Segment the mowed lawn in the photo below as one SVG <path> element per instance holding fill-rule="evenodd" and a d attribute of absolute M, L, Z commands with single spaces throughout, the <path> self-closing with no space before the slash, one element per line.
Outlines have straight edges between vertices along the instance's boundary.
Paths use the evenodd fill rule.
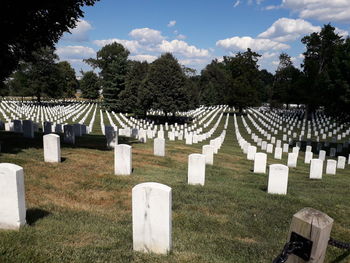
<path fill-rule="evenodd" d="M 267 174 L 256 174 L 252 172 L 253 162 L 247 160 L 238 145 L 234 131 L 232 115 L 229 121 L 226 139 L 218 154 L 214 158 L 214 165 L 206 167 L 206 179 L 205 186 L 187 186 L 187 161 L 189 153 L 201 153 L 201 147 L 209 142 L 186 146 L 183 142 L 166 142 L 166 157 L 153 157 L 153 139 L 144 144 L 121 137 L 119 142 L 133 145 L 133 172 L 131 176 L 114 176 L 114 152 L 105 148 L 105 138 L 101 135 L 87 135 L 78 139 L 74 147 L 62 144 L 63 163 L 57 164 L 43 163 L 42 134 L 36 134 L 36 140 L 27 140 L 13 133 L 0 132 L 3 152 L 0 156 L 0 162 L 13 163 L 24 167 L 27 213 L 27 225 L 18 231 L 0 231 L 0 263 L 15 262 L 21 263 L 40 262 L 271 262 L 280 252 L 285 242 L 293 214 L 305 207 L 312 207 L 326 213 L 335 220 L 331 236 L 350 243 L 350 165 L 344 170 L 337 170 L 337 176 L 323 175 L 323 180 L 312 180 L 308 178 L 309 166 L 303 164 L 304 153 L 300 153 L 297 169 L 290 169 L 288 191 L 286 196 L 271 195 L 266 193 L 267 183 Z M 172 187 L 173 247 L 171 253 L 165 256 L 132 252 L 131 188 L 142 182 L 159 182 Z M 328 246 L 326 262 L 350 262 L 349 252 Z M 269 155 L 268 164 L 279 163 L 286 163 L 286 153 L 281 161 L 277 162 Z M 224 119 L 212 138 L 218 137 L 223 129 Z M 248 140 L 249 139 L 239 119 L 240 133 Z"/>

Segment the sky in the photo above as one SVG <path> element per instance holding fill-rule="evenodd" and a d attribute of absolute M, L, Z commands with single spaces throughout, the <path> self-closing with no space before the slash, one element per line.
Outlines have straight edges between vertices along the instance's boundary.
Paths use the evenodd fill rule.
<path fill-rule="evenodd" d="M 91 7 L 83 7 L 84 15 L 70 33 L 65 33 L 56 45 L 56 51 L 61 61 L 65 60 L 71 63 L 79 77 L 81 70 L 87 71 L 92 69 L 82 60 L 88 58 L 96 58 L 96 52 L 105 45 L 115 42 L 120 43 L 131 52 L 128 59 L 152 62 L 164 53 L 171 52 L 178 60 L 180 64 L 196 69 L 198 74 L 208 64 L 214 59 L 221 60 L 223 56 L 232 56 L 239 52 L 243 52 L 250 48 L 261 55 L 259 59 L 259 68 L 267 70 L 274 73 L 278 65 L 278 58 L 282 51 L 290 55 L 295 66 L 299 67 L 303 60 L 303 54 L 305 47 L 301 42 L 302 37 L 321 30 L 322 26 L 329 23 L 336 28 L 336 32 L 343 37 L 347 37 L 350 31 L 350 0 L 198 0 L 101 0 Z"/>

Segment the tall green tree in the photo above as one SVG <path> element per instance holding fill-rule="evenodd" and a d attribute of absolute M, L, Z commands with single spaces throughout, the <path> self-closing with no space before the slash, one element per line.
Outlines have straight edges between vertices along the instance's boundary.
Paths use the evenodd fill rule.
<path fill-rule="evenodd" d="M 304 96 L 302 86 L 300 80 L 302 76 L 300 70 L 294 67 L 293 63 L 290 56 L 285 53 L 281 53 L 279 57 L 280 62 L 276 71 L 273 84 L 273 98 L 272 105 L 277 104 L 282 104 L 286 102 L 287 106 L 291 103 L 295 103 L 299 104 L 299 103 L 303 102 L 303 98 Z"/>
<path fill-rule="evenodd" d="M 86 60 L 85 61 L 93 67 L 100 69 L 100 74 L 101 82 L 103 90 L 103 96 L 104 100 L 102 105 L 109 110 L 122 111 L 122 105 L 119 99 L 119 95 L 125 88 L 125 83 L 128 65 L 128 59 L 129 51 L 123 47 L 123 45 L 114 42 L 114 43 L 106 45 L 100 50 L 97 52 L 96 59 L 91 58 Z"/>
<path fill-rule="evenodd" d="M 0 29 L 2 33 L 0 44 L 0 91 L 3 87 L 4 81 L 17 67 L 21 60 L 30 61 L 33 59 L 32 52 L 40 48 L 48 46 L 53 48 L 55 44 L 64 33 L 75 27 L 78 20 L 84 14 L 81 8 L 85 5 L 92 6 L 97 0 L 66 0 L 54 1 L 52 0 L 44 1 L 1 0 L 0 17 Z"/>
<path fill-rule="evenodd" d="M 306 91 L 308 95 L 306 103 L 308 107 L 309 116 L 318 106 L 326 105 L 324 100 L 327 96 L 332 94 L 332 91 L 336 90 L 336 81 L 339 81 L 336 72 L 337 65 L 336 65 L 338 50 L 341 49 L 343 42 L 342 38 L 335 33 L 335 28 L 328 24 L 323 27 L 319 33 L 315 32 L 303 38 L 302 43 L 306 45 L 306 50 L 304 53 L 304 62 L 303 67 L 306 80 Z"/>
<path fill-rule="evenodd" d="M 223 62 L 230 75 L 232 81 L 230 85 L 226 86 L 225 93 L 224 102 L 229 105 L 238 108 L 240 112 L 245 108 L 251 106 L 255 106 L 261 103 L 258 90 L 260 85 L 262 84 L 259 78 L 259 67 L 257 63 L 260 55 L 248 48 L 247 51 L 238 53 L 234 56 L 230 57 L 225 56 Z"/>
<path fill-rule="evenodd" d="M 148 73 L 149 65 L 146 61 L 142 62 L 136 61 L 129 61 L 128 71 L 126 75 L 126 86 L 124 90 L 120 92 L 119 98 L 121 102 L 122 107 L 123 111 L 146 115 L 147 110 L 149 110 L 152 104 L 152 100 L 153 96 L 147 88 L 145 84 L 146 78 Z"/>
<path fill-rule="evenodd" d="M 66 98 L 71 98 L 75 97 L 76 92 L 79 87 L 79 83 L 76 77 L 75 71 L 71 66 L 69 62 L 65 61 L 62 61 L 57 63 L 58 70 L 61 77 L 61 82 L 63 97 Z"/>
<path fill-rule="evenodd" d="M 99 93 L 100 87 L 99 82 L 99 78 L 96 73 L 95 73 L 92 71 L 88 71 L 86 72 L 82 72 L 82 77 L 80 80 L 80 88 L 82 93 L 82 97 L 88 99 L 92 100 L 100 98 L 99 97 Z"/>
<path fill-rule="evenodd" d="M 189 98 L 188 94 L 186 90 L 186 77 L 180 65 L 171 53 L 166 53 L 162 55 L 152 63 L 150 65 L 148 76 L 145 84 L 148 90 L 152 95 L 154 99 L 153 102 L 152 107 L 163 111 L 167 117 L 169 112 L 174 114 L 177 111 L 183 111 L 189 109 Z"/>
<path fill-rule="evenodd" d="M 231 83 L 231 79 L 229 73 L 226 68 L 224 64 L 220 62 L 216 59 L 215 59 L 203 69 L 201 73 L 200 82 L 200 103 L 206 105 L 217 105 L 223 103 L 223 99 L 225 95 L 225 88 Z"/>

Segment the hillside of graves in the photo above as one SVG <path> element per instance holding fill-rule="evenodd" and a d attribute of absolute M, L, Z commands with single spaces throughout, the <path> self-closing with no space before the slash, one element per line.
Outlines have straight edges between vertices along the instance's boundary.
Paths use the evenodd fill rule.
<path fill-rule="evenodd" d="M 149 119 L 142 119 L 123 113 L 105 111 L 99 104 L 78 101 L 31 103 L 7 99 L 0 102 L 0 262 L 237 262 L 271 262 L 281 251 L 288 238 L 291 221 L 294 214 L 306 207 L 314 208 L 326 214 L 334 220 L 330 235 L 335 239 L 350 242 L 350 123 L 341 123 L 317 110 L 308 121 L 305 117 L 305 111 L 301 109 L 277 110 L 264 107 L 246 109 L 242 114 L 225 105 L 207 107 L 201 106 L 195 110 L 177 113 L 177 117 L 168 121 L 160 111 L 152 110 L 148 112 Z M 328 245 L 324 262 L 350 262 L 350 252 Z"/>

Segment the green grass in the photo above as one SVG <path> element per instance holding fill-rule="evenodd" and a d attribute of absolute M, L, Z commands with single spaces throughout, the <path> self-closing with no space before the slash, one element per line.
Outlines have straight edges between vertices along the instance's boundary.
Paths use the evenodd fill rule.
<path fill-rule="evenodd" d="M 130 143 L 133 148 L 133 163 L 134 173 L 130 176 L 114 176 L 113 171 L 113 151 L 106 150 L 104 137 L 100 135 L 87 135 L 78 139 L 74 147 L 62 143 L 62 156 L 65 160 L 59 164 L 48 164 L 43 162 L 42 141 L 41 134 L 36 134 L 34 141 L 27 140 L 13 133 L 0 132 L 0 139 L 3 143 L 0 162 L 8 162 L 20 165 L 24 167 L 28 224 L 19 231 L 0 231 L 0 262 L 175 262 L 270 262 L 281 250 L 286 240 L 292 215 L 304 207 L 312 207 L 326 213 L 335 220 L 332 232 L 334 238 L 350 242 L 350 169 L 337 170 L 337 176 L 323 175 L 323 180 L 317 181 L 308 179 L 308 166 L 303 164 L 303 153 L 300 153 L 297 169 L 290 169 L 288 191 L 286 196 L 270 195 L 266 193 L 267 175 L 252 173 L 253 162 L 247 160 L 239 148 L 234 132 L 232 115 L 231 115 L 225 141 L 220 151 L 214 158 L 214 166 L 207 166 L 205 187 L 187 185 L 187 159 L 189 154 L 201 152 L 202 143 L 194 145 L 186 145 L 182 142 L 166 142 L 166 157 L 153 157 L 153 141 L 149 140 L 145 145 L 125 138 L 119 138 L 120 143 Z M 171 253 L 166 256 L 133 252 L 132 245 L 131 190 L 136 184 L 150 181 L 162 183 L 172 187 L 173 235 L 173 247 Z M 327 250 L 326 262 L 350 262 L 350 256 L 343 251 L 329 246 Z M 222 131 L 225 120 L 224 116 L 219 127 L 212 138 L 218 136 Z M 275 161 L 269 153 L 268 163 L 286 163 L 286 153 L 282 161 Z M 248 137 L 239 119 L 240 133 L 248 140 Z M 94 131 L 99 128 L 99 111 L 97 111 Z"/>

